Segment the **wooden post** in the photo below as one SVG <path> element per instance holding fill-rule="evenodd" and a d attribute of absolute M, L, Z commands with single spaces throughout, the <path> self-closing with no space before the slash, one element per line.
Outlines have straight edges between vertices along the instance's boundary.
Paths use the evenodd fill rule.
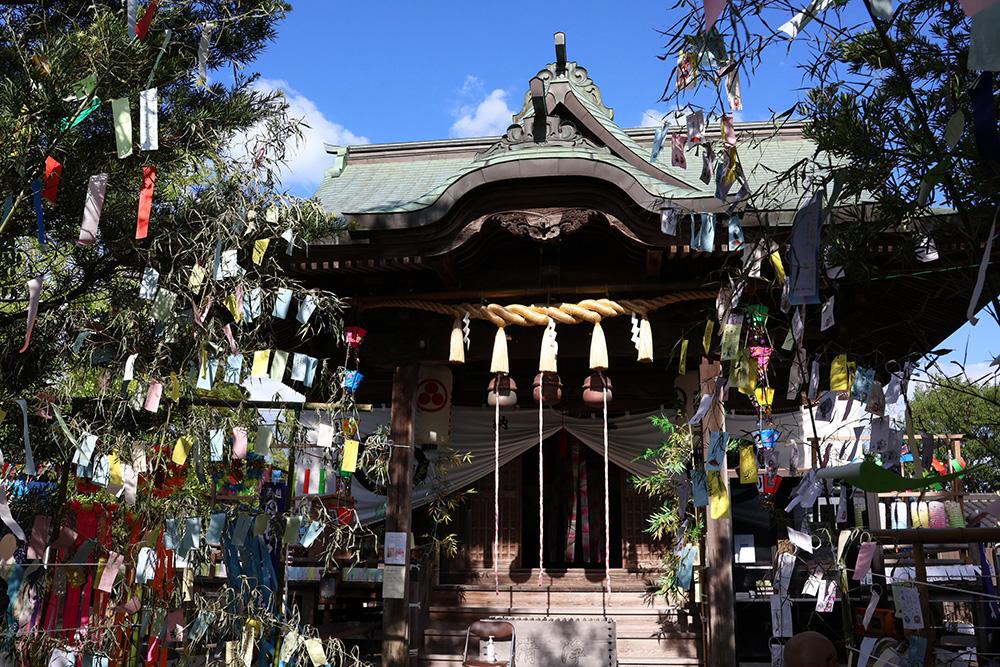
<path fill-rule="evenodd" d="M 927 650 L 925 656 L 925 665 L 935 665 L 934 649 L 934 632 L 931 628 L 931 618 L 928 589 L 926 585 L 917 586 L 922 617 L 924 622 L 924 629 L 912 632 L 927 638 Z M 927 582 L 927 578 L 924 543 L 914 543 L 912 547 L 916 582 Z"/>
<path fill-rule="evenodd" d="M 705 664 L 720 665 L 737 665 L 735 635 L 734 610 L 732 526 L 731 515 L 714 521 L 706 514 L 706 540 L 705 569 L 709 608 L 709 653 Z M 702 435 L 706 461 L 711 431 L 725 431 L 725 419 L 724 406 L 716 400 L 702 421 Z M 714 395 L 716 391 L 716 381 L 722 374 L 721 364 L 703 359 L 699 369 L 701 393 Z M 723 458 L 721 477 L 727 495 L 729 492 L 729 475 Z"/>
<path fill-rule="evenodd" d="M 389 484 L 387 492 L 386 532 L 400 532 L 409 533 L 411 526 L 411 504 L 413 455 L 413 412 L 418 376 L 418 367 L 415 363 L 397 367 L 393 379 L 390 432 L 393 445 L 390 453 L 389 468 Z M 383 619 L 382 666 L 387 667 L 405 667 L 408 661 L 409 597 L 409 548 L 407 551 L 405 570 L 404 599 L 383 599 Z"/>

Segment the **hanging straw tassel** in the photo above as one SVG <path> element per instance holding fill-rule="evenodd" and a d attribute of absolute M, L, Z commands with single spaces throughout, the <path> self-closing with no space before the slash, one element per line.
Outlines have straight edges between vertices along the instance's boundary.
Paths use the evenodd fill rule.
<path fill-rule="evenodd" d="M 497 332 L 494 343 L 490 371 L 494 374 L 500 373 L 509 374 L 509 361 L 505 329 L 501 327 Z"/>
<path fill-rule="evenodd" d="M 464 340 L 463 323 L 460 318 L 455 318 L 450 337 L 449 363 L 465 364 L 465 347 Z"/>
<path fill-rule="evenodd" d="M 647 315 L 644 314 L 640 320 L 639 329 L 638 360 L 641 363 L 651 363 L 653 360 L 653 344 L 651 326 Z"/>
<path fill-rule="evenodd" d="M 599 321 L 594 324 L 594 326 L 591 343 L 590 354 L 590 368 L 593 370 L 607 370 L 609 366 L 608 363 L 608 354 L 605 336 L 603 330 Z"/>
<path fill-rule="evenodd" d="M 557 346 L 554 322 L 550 319 L 549 324 L 543 333 L 542 338 L 539 361 L 539 372 L 557 372 Z"/>

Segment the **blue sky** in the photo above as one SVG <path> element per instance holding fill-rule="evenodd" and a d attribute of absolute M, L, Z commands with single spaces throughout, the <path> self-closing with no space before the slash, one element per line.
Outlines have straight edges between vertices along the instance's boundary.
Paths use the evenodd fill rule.
<path fill-rule="evenodd" d="M 673 109 L 658 101 L 675 59 L 659 60 L 664 39 L 655 29 L 668 27 L 674 20 L 668 15 L 669 1 L 636 0 L 617 4 L 584 0 L 521 4 L 488 0 L 465 2 L 439 0 L 346 2 L 301 0 L 280 27 L 277 41 L 253 65 L 263 78 L 261 86 L 284 89 L 294 115 L 311 125 L 293 158 L 284 182 L 297 194 L 311 195 L 329 164 L 322 142 L 337 144 L 425 140 L 501 133 L 520 106 L 530 78 L 554 58 L 553 32 L 566 32 L 568 57 L 586 67 L 622 127 L 653 123 Z M 753 80 L 741 82 L 744 102 L 743 120 L 761 120 L 790 107 L 798 97 L 801 78 L 794 66 L 797 51 L 807 45 L 798 41 L 790 53 L 775 49 Z M 1000 327 L 984 313 L 976 327 L 964 326 L 943 344 L 962 354 L 968 342 L 970 362 L 982 363 L 1000 355 Z"/>

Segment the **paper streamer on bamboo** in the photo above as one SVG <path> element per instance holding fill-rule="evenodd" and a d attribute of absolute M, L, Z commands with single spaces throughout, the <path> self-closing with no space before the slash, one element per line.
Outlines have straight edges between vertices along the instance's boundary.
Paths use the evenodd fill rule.
<path fill-rule="evenodd" d="M 140 145 L 140 149 L 145 151 L 158 150 L 158 107 L 157 88 L 150 88 L 139 93 Z"/>
<path fill-rule="evenodd" d="M 139 195 L 139 200 L 135 240 L 145 239 L 148 235 L 148 228 L 150 219 L 154 188 L 157 174 L 157 169 L 153 166 L 143 166 L 143 174 L 142 183 Z"/>
<path fill-rule="evenodd" d="M 132 128 L 129 99 L 126 97 L 111 100 L 111 108 L 116 142 L 117 154 L 119 158 L 126 158 L 132 154 Z"/>
<path fill-rule="evenodd" d="M 203 25 L 198 50 L 198 76 L 197 83 L 203 86 L 207 85 L 207 65 L 209 50 L 211 43 L 211 38 L 214 27 L 214 23 L 207 23 Z"/>
<path fill-rule="evenodd" d="M 92 245 L 96 241 L 99 223 L 103 206 L 108 178 L 108 174 L 98 174 L 90 176 L 84 208 L 83 218 L 77 244 L 81 246 Z"/>
<path fill-rule="evenodd" d="M 40 276 L 30 280 L 26 285 L 28 291 L 29 303 L 26 330 L 24 343 L 19 352 L 24 353 L 29 347 L 33 330 L 37 316 L 39 305 L 42 283 L 42 278 Z"/>
<path fill-rule="evenodd" d="M 153 19 L 156 13 L 158 1 L 156 0 L 150 0 L 150 1 L 142 17 L 137 23 L 135 27 L 135 35 L 140 41 L 144 41 L 147 36 Z"/>
<path fill-rule="evenodd" d="M 834 5 L 834 0 L 812 0 L 806 8 L 780 27 L 779 31 L 785 33 L 790 39 L 794 39 L 802 29 L 804 29 L 811 21 L 830 7 Z"/>

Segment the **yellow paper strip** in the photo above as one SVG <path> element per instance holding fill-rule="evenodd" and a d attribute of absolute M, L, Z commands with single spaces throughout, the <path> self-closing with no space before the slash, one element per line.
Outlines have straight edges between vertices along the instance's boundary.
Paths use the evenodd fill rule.
<path fill-rule="evenodd" d="M 753 445 L 743 445 L 739 451 L 739 476 L 741 484 L 756 484 L 758 480 L 758 473 L 757 462 L 754 447 Z"/>
<path fill-rule="evenodd" d="M 341 468 L 341 473 L 355 473 L 357 466 L 357 461 L 359 450 L 359 441 L 351 439 L 345 440 Z"/>
<path fill-rule="evenodd" d="M 255 241 L 252 259 L 254 264 L 260 265 L 262 262 L 269 244 L 270 240 L 269 238 L 262 238 Z"/>
<path fill-rule="evenodd" d="M 194 445 L 194 438 L 189 435 L 183 435 L 176 442 L 173 450 L 171 459 L 173 463 L 181 466 L 185 465 L 190 452 Z"/>
<path fill-rule="evenodd" d="M 235 294 L 229 294 L 224 300 L 224 304 L 233 316 L 236 323 L 242 322 L 243 316 L 243 310 L 238 303 Z"/>
<path fill-rule="evenodd" d="M 730 501 L 728 492 L 723 482 L 720 471 L 707 471 L 707 482 L 709 494 L 710 506 L 710 516 L 712 520 L 728 517 L 730 513 Z"/>
<path fill-rule="evenodd" d="M 708 320 L 706 323 L 703 339 L 703 349 L 706 355 L 708 354 L 711 348 L 712 340 L 714 329 L 714 321 Z"/>
<path fill-rule="evenodd" d="M 770 387 L 757 387 L 754 392 L 757 402 L 764 407 L 770 407 L 773 403 L 775 390 Z"/>
<path fill-rule="evenodd" d="M 271 350 L 260 350 L 254 352 L 253 362 L 251 370 L 251 377 L 266 377 L 271 354 Z"/>
<path fill-rule="evenodd" d="M 682 376 L 686 374 L 687 370 L 686 368 L 687 358 L 687 354 L 689 342 L 687 339 L 684 339 L 681 344 L 679 363 L 678 370 L 678 375 Z"/>
<path fill-rule="evenodd" d="M 126 97 L 111 100 L 112 113 L 116 142 L 117 152 L 118 158 L 124 158 L 132 155 L 132 128 L 130 112 L 129 99 Z"/>
<path fill-rule="evenodd" d="M 784 283 L 786 279 L 785 271 L 781 257 L 778 251 L 773 251 L 770 256 L 770 259 L 779 283 Z"/>

